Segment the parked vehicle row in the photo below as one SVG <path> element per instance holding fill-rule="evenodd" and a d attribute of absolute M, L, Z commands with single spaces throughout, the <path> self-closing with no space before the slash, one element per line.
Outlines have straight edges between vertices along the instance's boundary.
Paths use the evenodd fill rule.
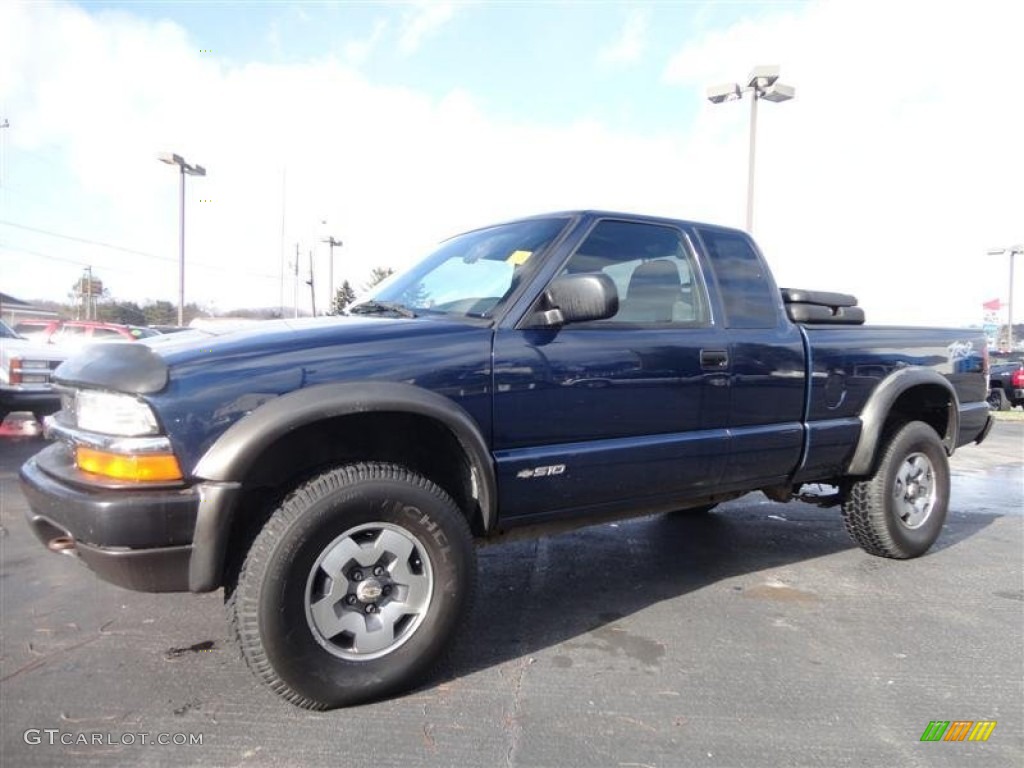
<path fill-rule="evenodd" d="M 54 391 L 51 384 L 51 374 L 67 356 L 67 352 L 51 345 L 37 343 L 22 337 L 0 320 L 0 420 L 9 412 L 22 410 L 34 412 L 38 417 L 59 409 L 59 397 Z"/>
<path fill-rule="evenodd" d="M 152 328 L 95 321 L 67 320 L 26 319 L 17 322 L 14 327 L 14 331 L 27 339 L 41 343 L 75 346 L 98 341 L 135 341 L 139 339 L 160 335 L 160 331 Z"/>
<path fill-rule="evenodd" d="M 58 410 L 60 406 L 60 398 L 51 385 L 51 372 L 73 352 L 88 345 L 101 342 L 127 343 L 146 338 L 151 338 L 182 329 L 176 326 L 162 326 L 168 330 L 94 321 L 47 319 L 25 319 L 17 322 L 13 328 L 0 322 L 0 420 L 11 411 L 29 411 L 40 417 Z"/>
<path fill-rule="evenodd" d="M 1003 362 L 992 362 L 990 366 L 988 403 L 993 410 L 1005 411 L 1017 406 L 1024 407 L 1024 361 L 1018 360 Z"/>

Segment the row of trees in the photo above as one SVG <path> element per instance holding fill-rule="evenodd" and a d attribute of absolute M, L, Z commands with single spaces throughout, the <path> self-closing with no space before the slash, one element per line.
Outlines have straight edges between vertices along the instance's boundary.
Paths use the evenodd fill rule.
<path fill-rule="evenodd" d="M 141 305 L 135 302 L 113 300 L 107 295 L 95 296 L 87 307 L 76 300 L 65 303 L 47 300 L 36 300 L 32 302 L 35 306 L 55 312 L 61 317 L 67 319 L 94 319 L 99 321 L 132 325 L 177 325 L 177 305 L 167 301 L 151 301 Z M 196 317 L 206 316 L 210 312 L 195 303 L 185 305 L 183 313 L 186 324 Z"/>
<path fill-rule="evenodd" d="M 354 302 L 357 296 L 356 292 L 349 281 L 345 280 L 332 298 L 329 314 L 336 315 L 342 314 L 345 309 Z M 364 287 L 364 291 L 368 290 L 394 273 L 393 269 L 389 267 L 376 267 L 372 270 L 370 278 Z"/>
<path fill-rule="evenodd" d="M 69 302 L 37 301 L 38 305 L 57 312 L 64 317 L 80 319 L 94 319 L 107 322 L 131 325 L 175 325 L 177 321 L 177 305 L 165 300 L 151 301 L 140 305 L 136 302 L 117 300 L 111 297 L 110 292 L 91 272 L 77 281 L 68 295 Z M 357 293 L 351 283 L 346 279 L 332 298 L 328 314 L 339 315 L 356 300 Z M 219 313 L 219 316 L 262 319 L 271 319 L 283 316 L 280 307 L 267 308 L 241 308 Z M 394 270 L 388 267 L 375 267 L 363 288 L 364 292 L 393 274 Z M 211 315 L 210 311 L 194 303 L 185 304 L 183 314 L 186 325 L 196 318 Z"/>
<path fill-rule="evenodd" d="M 159 300 L 141 305 L 134 302 L 108 300 L 96 303 L 96 319 L 108 322 L 132 325 L 177 325 L 177 306 L 168 301 Z M 183 310 L 184 321 L 187 325 L 192 319 L 208 314 L 196 303 L 185 304 Z"/>

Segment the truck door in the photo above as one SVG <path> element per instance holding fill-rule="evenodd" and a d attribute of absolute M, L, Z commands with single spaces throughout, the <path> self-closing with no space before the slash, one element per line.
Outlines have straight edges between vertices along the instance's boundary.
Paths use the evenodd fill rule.
<path fill-rule="evenodd" d="M 803 415 L 806 378 L 805 352 L 799 330 L 784 314 L 779 290 L 752 240 L 740 231 L 698 226 L 697 231 L 708 258 L 723 311 L 731 369 L 731 400 L 728 424 L 731 436 L 730 455 L 723 479 L 723 487 L 747 488 L 783 483 L 798 465 L 803 444 Z"/>
<path fill-rule="evenodd" d="M 494 344 L 494 442 L 502 516 L 508 518 L 614 506 L 618 503 L 651 504 L 713 492 L 722 474 L 728 453 L 729 368 L 725 333 L 713 323 L 706 287 L 691 244 L 682 231 L 670 226 L 608 218 L 596 221 L 566 264 L 561 273 L 603 272 L 615 282 L 620 298 L 619 312 L 611 319 L 542 330 L 498 329 Z"/>

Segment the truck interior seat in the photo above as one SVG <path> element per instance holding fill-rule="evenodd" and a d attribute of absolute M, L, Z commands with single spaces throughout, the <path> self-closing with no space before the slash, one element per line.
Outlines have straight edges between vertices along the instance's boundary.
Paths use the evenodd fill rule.
<path fill-rule="evenodd" d="M 678 269 L 672 262 L 665 259 L 658 259 L 640 264 L 634 271 L 630 279 L 625 299 L 620 302 L 620 310 L 614 319 L 627 322 L 652 323 L 667 323 L 676 320 L 675 314 L 681 309 L 676 305 L 682 303 L 681 282 Z"/>

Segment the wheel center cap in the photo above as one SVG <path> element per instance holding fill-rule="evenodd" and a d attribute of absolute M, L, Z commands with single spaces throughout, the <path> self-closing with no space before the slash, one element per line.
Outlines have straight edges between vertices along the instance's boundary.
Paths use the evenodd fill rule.
<path fill-rule="evenodd" d="M 362 602 L 372 602 L 378 599 L 382 594 L 382 586 L 376 578 L 368 578 L 358 584 L 356 588 L 356 596 Z"/>

